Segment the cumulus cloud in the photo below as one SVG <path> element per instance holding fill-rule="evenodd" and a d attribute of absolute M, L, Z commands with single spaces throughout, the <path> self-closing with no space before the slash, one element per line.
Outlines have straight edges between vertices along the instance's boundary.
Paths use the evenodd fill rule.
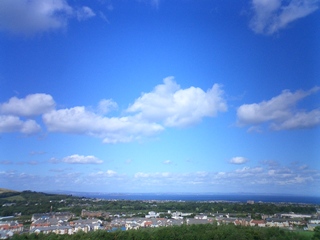
<path fill-rule="evenodd" d="M 81 7 L 77 10 L 68 4 L 66 0 L 40 0 L 42 1 L 34 0 L 0 0 L 0 30 L 3 30 L 18 34 L 23 34 L 27 35 L 52 30 L 62 29 L 66 27 L 70 18 L 76 17 L 79 21 L 95 16 L 95 13 L 89 7 L 85 6 Z"/>
<path fill-rule="evenodd" d="M 249 161 L 247 160 L 249 159 L 242 157 L 234 157 L 228 161 L 233 164 L 243 164 Z"/>
<path fill-rule="evenodd" d="M 0 115 L 0 133 L 3 132 L 19 132 L 25 134 L 33 134 L 38 132 L 41 131 L 41 127 L 33 120 L 28 120 L 24 121 L 19 118 L 19 117 L 7 115 Z"/>
<path fill-rule="evenodd" d="M 51 110 L 55 108 L 55 103 L 51 95 L 40 93 L 36 93 L 38 94 L 32 94 L 28 95 L 24 98 L 20 98 L 14 97 L 10 98 L 8 102 L 1 104 L 0 105 L 0 113 L 5 114 L 19 116 L 24 116 L 28 117 L 42 114 Z"/>
<path fill-rule="evenodd" d="M 66 157 L 62 159 L 62 162 L 66 163 L 75 164 L 99 164 L 103 163 L 103 161 L 99 159 L 94 156 L 88 155 L 90 156 L 86 156 L 75 154 Z"/>
<path fill-rule="evenodd" d="M 40 130 L 40 126 L 33 120 L 21 120 L 20 117 L 33 117 L 42 116 L 42 120 L 48 131 L 92 136 L 102 138 L 104 143 L 110 143 L 129 142 L 142 139 L 144 137 L 150 137 L 161 132 L 167 127 L 183 127 L 198 123 L 205 117 L 215 117 L 219 112 L 223 112 L 227 110 L 227 104 L 223 97 L 223 92 L 220 85 L 215 84 L 209 89 L 206 92 L 199 88 L 193 87 L 182 89 L 173 79 L 173 77 L 164 78 L 164 83 L 156 86 L 150 93 L 144 93 L 128 107 L 122 116 L 116 117 L 110 117 L 106 116 L 109 112 L 118 108 L 118 104 L 111 99 L 102 99 L 98 104 L 97 108 L 93 110 L 84 106 L 77 106 L 69 108 L 56 109 L 56 104 L 51 95 L 41 93 L 31 94 L 23 98 L 13 97 L 4 103 L 0 104 L 0 115 L 3 121 L 1 122 L 0 131 L 5 132 L 15 132 L 32 133 Z"/>
<path fill-rule="evenodd" d="M 73 10 L 72 9 L 65 0 L 45 0 L 41 1 L 33 0 L 2 0 L 0 3 L 0 27 L 1 29 L 16 33 L 24 33 L 26 34 L 44 31 L 56 29 L 63 28 L 67 25 L 67 21 L 68 17 L 72 15 Z"/>
<path fill-rule="evenodd" d="M 315 87 L 307 91 L 302 91 L 290 92 L 289 90 L 285 90 L 279 95 L 267 101 L 263 101 L 259 103 L 247 104 L 242 105 L 237 109 L 238 125 L 254 125 L 250 129 L 257 128 L 255 126 L 263 123 L 268 122 L 270 123 L 270 128 L 274 130 L 293 129 L 304 128 L 308 128 L 316 126 L 320 124 L 320 109 L 315 109 L 308 112 L 308 111 L 300 109 L 296 109 L 296 106 L 299 101 L 312 94 L 314 94 L 320 90 L 320 87 Z"/>
<path fill-rule="evenodd" d="M 305 17 L 317 10 L 319 7 L 319 0 L 291 0 L 287 1 L 277 0 L 252 0 L 252 7 L 254 14 L 252 20 L 251 18 L 250 26 L 253 31 L 257 33 L 270 34 L 277 32 L 281 29 L 286 28 L 288 24 L 297 20 L 298 19 Z"/>
<path fill-rule="evenodd" d="M 154 123 L 143 122 L 133 117 L 110 118 L 101 116 L 89 111 L 82 106 L 74 107 L 75 108 L 56 110 L 52 111 L 43 115 L 43 120 L 49 131 L 88 135 L 103 138 L 104 143 L 109 143 L 128 142 L 139 139 L 142 136 L 150 136 L 163 130 L 161 125 Z"/>
<path fill-rule="evenodd" d="M 156 86 L 151 92 L 142 94 L 127 110 L 127 112 L 136 113 L 139 118 L 150 121 L 162 122 L 166 127 L 182 127 L 198 123 L 204 117 L 212 117 L 216 116 L 218 112 L 225 112 L 227 109 L 227 104 L 223 97 L 223 92 L 220 85 L 214 83 L 213 87 L 205 92 L 201 88 L 192 87 L 185 89 L 181 89 L 179 85 L 175 82 L 173 77 L 168 77 L 164 79 L 164 83 Z"/>
<path fill-rule="evenodd" d="M 108 117 L 102 116 L 112 110 L 117 108 L 117 104 L 111 99 L 105 99 L 100 101 L 98 108 L 98 113 L 94 113 L 83 106 L 79 106 L 67 109 L 53 110 L 43 114 L 43 120 L 49 131 L 88 135 L 103 138 L 104 143 L 130 142 L 146 136 L 152 136 L 164 130 L 164 127 L 181 127 L 197 123 L 204 117 L 213 117 L 220 111 L 226 111 L 227 107 L 225 102 L 222 96 L 223 92 L 220 88 L 220 86 L 216 84 L 206 92 L 199 88 L 192 87 L 185 89 L 181 89 L 180 86 L 171 77 L 164 79 L 164 84 L 157 85 L 152 92 L 142 94 L 126 111 L 127 114 L 134 114 L 121 117 Z"/>

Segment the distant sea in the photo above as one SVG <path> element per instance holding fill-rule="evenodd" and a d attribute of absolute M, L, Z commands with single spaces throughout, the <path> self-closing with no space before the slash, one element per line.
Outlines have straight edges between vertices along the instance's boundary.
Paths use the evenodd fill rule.
<path fill-rule="evenodd" d="M 90 198 L 94 198 L 110 200 L 143 200 L 174 201 L 218 201 L 241 202 L 246 202 L 249 200 L 257 202 L 268 202 L 279 203 L 283 202 L 290 203 L 299 203 L 316 204 L 320 204 L 320 197 L 312 196 L 281 195 L 269 195 L 247 194 L 171 194 L 165 193 L 161 194 L 155 193 L 99 193 L 78 193 L 69 193 L 75 196 Z"/>

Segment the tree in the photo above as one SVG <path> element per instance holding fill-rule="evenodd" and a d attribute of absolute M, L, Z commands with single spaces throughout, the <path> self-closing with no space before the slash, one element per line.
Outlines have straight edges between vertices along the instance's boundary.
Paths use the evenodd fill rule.
<path fill-rule="evenodd" d="M 312 238 L 312 240 L 320 240 L 320 226 L 318 226 L 314 228 L 314 234 Z"/>

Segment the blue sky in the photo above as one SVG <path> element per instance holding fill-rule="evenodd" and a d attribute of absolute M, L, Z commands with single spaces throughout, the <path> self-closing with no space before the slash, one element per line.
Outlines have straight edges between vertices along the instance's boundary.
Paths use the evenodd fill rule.
<path fill-rule="evenodd" d="M 0 187 L 18 190 L 52 191 L 57 190 L 104 192 L 157 192 L 228 193 L 241 192 L 319 195 L 320 173 L 319 129 L 320 121 L 320 30 L 318 26 L 320 21 L 319 0 L 244 0 L 238 1 L 210 0 L 97 0 L 93 1 L 53 0 L 1 0 L 0 8 Z"/>

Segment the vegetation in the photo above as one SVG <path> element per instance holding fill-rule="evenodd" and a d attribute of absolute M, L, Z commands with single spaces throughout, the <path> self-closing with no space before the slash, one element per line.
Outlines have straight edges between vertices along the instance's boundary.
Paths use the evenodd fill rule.
<path fill-rule="evenodd" d="M 316 228 L 315 226 L 314 232 L 314 236 L 313 234 L 312 240 L 320 240 L 320 227 L 318 226 Z"/>
<path fill-rule="evenodd" d="M 19 213 L 19 215 L 29 216 L 35 213 L 44 212 L 50 212 L 51 208 L 57 211 L 61 208 L 65 207 L 68 203 L 70 204 L 74 202 L 79 201 L 79 198 L 74 197 L 67 195 L 54 194 L 50 194 L 38 192 L 27 191 L 19 192 L 13 192 L 7 191 L 9 192 L 4 192 L 0 193 L 0 216 L 9 216 L 14 215 Z M 9 203 L 13 205 L 3 207 L 5 203 Z M 72 206 L 68 206 L 68 210 L 72 210 Z"/>
<path fill-rule="evenodd" d="M 161 202 L 153 201 L 136 201 L 122 200 L 116 201 L 106 200 L 96 201 L 92 199 L 70 196 L 72 195 L 51 194 L 28 191 L 18 192 L 8 191 L 0 193 L 0 216 L 9 216 L 18 213 L 25 216 L 29 216 L 35 213 L 55 211 L 69 211 L 79 216 L 83 208 L 89 211 L 96 211 L 100 210 L 112 213 L 131 213 L 140 216 L 148 213 L 149 211 L 162 212 L 164 217 L 167 210 L 176 211 L 189 212 L 194 214 L 203 213 L 228 213 L 243 217 L 249 214 L 256 219 L 260 217 L 259 213 L 272 214 L 279 212 L 292 212 L 304 214 L 309 214 L 315 212 L 315 205 L 287 204 L 261 203 L 250 204 L 244 203 L 216 202 L 185 202 L 165 201 Z M 11 206 L 1 207 L 6 203 L 14 203 Z"/>
<path fill-rule="evenodd" d="M 79 232 L 73 235 L 61 235 L 51 234 L 47 235 L 39 234 L 40 235 L 32 234 L 15 235 L 11 240 L 30 239 L 42 239 L 44 240 L 57 239 L 61 240 L 66 239 L 73 239 L 82 240 L 91 239 L 89 240 L 98 239 L 111 240 L 115 239 L 120 240 L 134 239 L 145 240 L 168 240 L 172 239 L 179 240 L 198 240 L 207 239 L 228 240 L 226 239 L 235 240 L 233 239 L 242 240 L 284 240 L 288 239 L 293 240 L 306 240 L 311 238 L 292 232 L 287 231 L 277 228 L 267 228 L 245 227 L 230 225 L 224 225 L 218 226 L 215 224 L 200 224 L 198 225 L 186 225 L 169 227 L 153 228 L 149 228 L 136 230 L 120 231 L 111 232 L 103 231 L 90 232 L 88 233 Z"/>

